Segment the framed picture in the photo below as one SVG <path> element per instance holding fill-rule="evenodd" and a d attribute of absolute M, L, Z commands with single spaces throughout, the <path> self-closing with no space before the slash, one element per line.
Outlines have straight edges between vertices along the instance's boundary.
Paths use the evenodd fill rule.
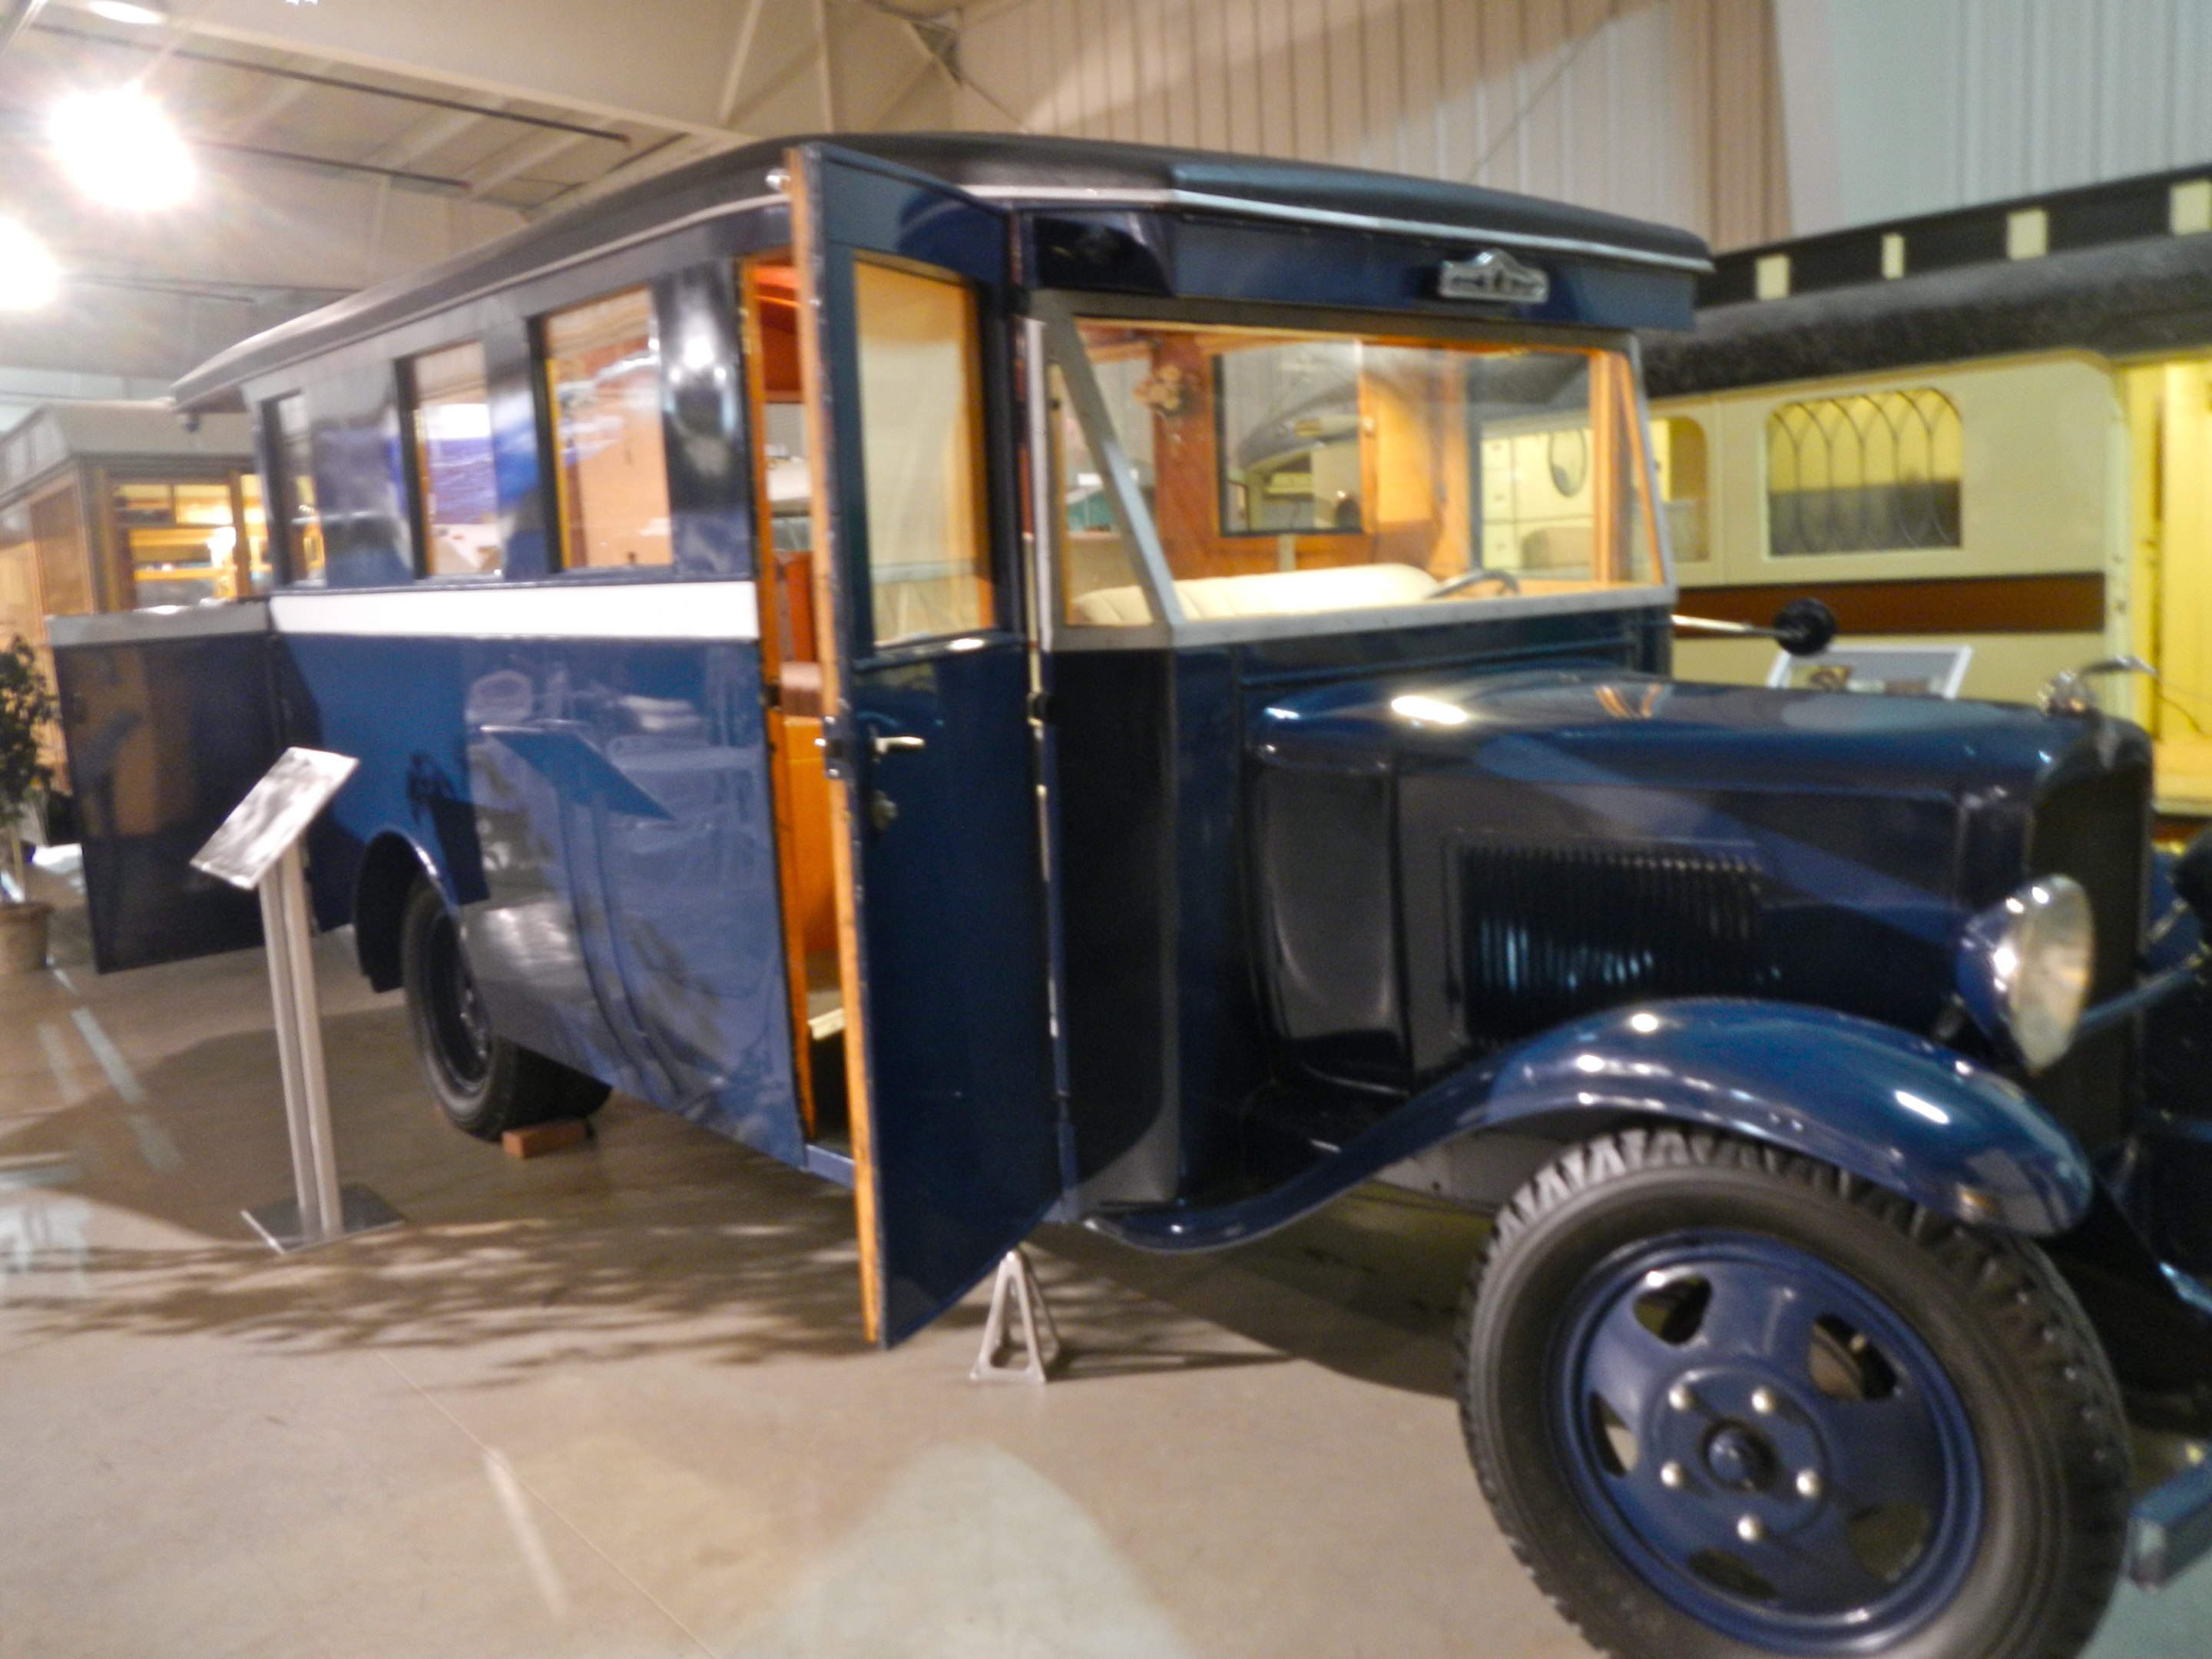
<path fill-rule="evenodd" d="M 1946 646 L 1841 646 L 1807 658 L 1778 652 L 1766 683 L 1770 687 L 1805 690 L 1838 690 L 1893 696 L 1930 696 L 1955 699 L 1972 659 L 1972 647 L 1966 645 Z"/>

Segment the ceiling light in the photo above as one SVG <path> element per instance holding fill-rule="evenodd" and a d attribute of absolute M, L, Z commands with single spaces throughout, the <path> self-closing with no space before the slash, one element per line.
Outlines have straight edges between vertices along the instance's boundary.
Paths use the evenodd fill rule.
<path fill-rule="evenodd" d="M 140 3 L 138 0 L 83 0 L 85 9 L 106 20 L 122 24 L 149 27 L 163 24 L 169 20 L 167 7 L 162 3 Z"/>
<path fill-rule="evenodd" d="M 45 246 L 26 228 L 11 220 L 0 216 L 0 312 L 38 309 L 52 302 L 58 290 L 60 274 L 57 263 Z"/>
<path fill-rule="evenodd" d="M 144 210 L 174 205 L 190 194 L 196 177 L 193 161 L 183 142 L 161 108 L 136 90 L 125 89 L 68 97 L 56 108 L 50 131 L 62 167 L 82 191 L 106 205 Z"/>

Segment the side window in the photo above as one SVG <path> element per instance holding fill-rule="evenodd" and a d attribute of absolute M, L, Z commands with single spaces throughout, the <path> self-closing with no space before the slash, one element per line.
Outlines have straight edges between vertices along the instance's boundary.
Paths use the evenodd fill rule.
<path fill-rule="evenodd" d="M 991 627 L 995 620 L 982 471 L 982 404 L 974 297 L 964 284 L 865 261 L 854 266 L 862 459 L 866 484 L 874 642 L 879 646 Z"/>
<path fill-rule="evenodd" d="M 270 459 L 274 470 L 275 504 L 279 523 L 283 524 L 289 581 L 319 586 L 325 580 L 325 544 L 318 507 L 307 412 L 303 397 L 295 393 L 272 401 L 267 410 Z"/>
<path fill-rule="evenodd" d="M 1961 530 L 1961 428 L 1958 410 L 1946 396 L 1930 387 L 1784 404 L 1769 416 L 1766 428 L 1770 550 L 1776 556 L 1959 547 Z"/>
<path fill-rule="evenodd" d="M 556 475 L 563 564 L 569 568 L 669 564 L 672 561 L 668 490 L 660 402 L 659 357 L 648 291 L 640 287 L 547 316 L 544 323 L 545 374 L 558 462 Z"/>
<path fill-rule="evenodd" d="M 813 661 L 817 654 L 813 623 L 812 487 L 806 436 L 797 319 L 796 275 L 787 252 L 747 258 L 739 268 L 739 283 L 747 319 L 746 355 L 750 388 L 751 435 L 756 447 L 757 512 L 765 513 L 769 531 L 760 538 L 764 568 L 773 565 L 766 597 L 771 607 L 778 665 Z"/>
<path fill-rule="evenodd" d="M 406 365 L 411 406 L 414 459 L 427 550 L 425 574 L 433 578 L 496 575 L 502 565 L 486 374 L 482 345 L 472 342 L 416 357 Z"/>
<path fill-rule="evenodd" d="M 1689 416 L 1662 416 L 1650 422 L 1662 509 L 1667 520 L 1674 557 L 1678 562 L 1703 562 L 1710 558 L 1708 518 L 1709 491 L 1706 437 L 1702 423 Z"/>
<path fill-rule="evenodd" d="M 1065 623 L 1072 624 L 1142 625 L 1154 620 L 1151 605 L 1137 576 L 1137 558 L 1116 525 L 1101 464 L 1095 457 L 1067 392 L 1066 370 L 1056 362 L 1049 369 L 1052 457 L 1062 517 L 1058 562 Z M 1150 422 L 1134 422 L 1126 434 L 1116 428 L 1139 489 L 1149 504 L 1154 494 Z M 1101 386 L 1112 385 L 1106 396 L 1126 398 L 1143 373 L 1142 359 L 1109 358 L 1093 366 Z"/>

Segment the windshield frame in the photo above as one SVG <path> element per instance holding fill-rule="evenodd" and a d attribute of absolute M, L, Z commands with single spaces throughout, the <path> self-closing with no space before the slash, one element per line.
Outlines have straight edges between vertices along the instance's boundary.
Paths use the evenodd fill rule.
<path fill-rule="evenodd" d="M 1656 510 L 1657 479 L 1639 343 L 1634 332 L 1522 322 L 1506 317 L 1441 308 L 1388 311 L 1109 295 L 1081 290 L 1042 289 L 1029 292 L 1025 342 L 1030 484 L 1037 536 L 1032 586 L 1034 619 L 1044 647 L 1057 650 L 1158 649 L 1411 629 L 1571 613 L 1671 608 L 1679 592 L 1666 514 Z M 1445 609 L 1431 602 L 1213 620 L 1192 620 L 1183 616 L 1158 534 L 1119 439 L 1076 324 L 1091 319 L 1336 333 L 1399 341 L 1565 347 L 1620 351 L 1631 365 L 1635 417 L 1647 436 L 1638 447 L 1656 568 L 1654 580 L 1591 592 L 1491 597 Z M 1061 602 L 1065 527 L 1057 504 L 1048 386 L 1058 369 L 1091 454 L 1100 467 L 1103 494 L 1152 614 L 1149 623 L 1116 627 L 1070 622 Z"/>

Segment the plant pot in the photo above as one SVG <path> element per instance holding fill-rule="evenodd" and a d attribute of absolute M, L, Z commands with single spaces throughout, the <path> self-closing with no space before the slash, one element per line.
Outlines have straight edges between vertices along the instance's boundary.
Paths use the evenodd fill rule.
<path fill-rule="evenodd" d="M 0 977 L 31 974 L 44 969 L 47 955 L 52 906 L 41 902 L 11 903 L 0 900 Z"/>

